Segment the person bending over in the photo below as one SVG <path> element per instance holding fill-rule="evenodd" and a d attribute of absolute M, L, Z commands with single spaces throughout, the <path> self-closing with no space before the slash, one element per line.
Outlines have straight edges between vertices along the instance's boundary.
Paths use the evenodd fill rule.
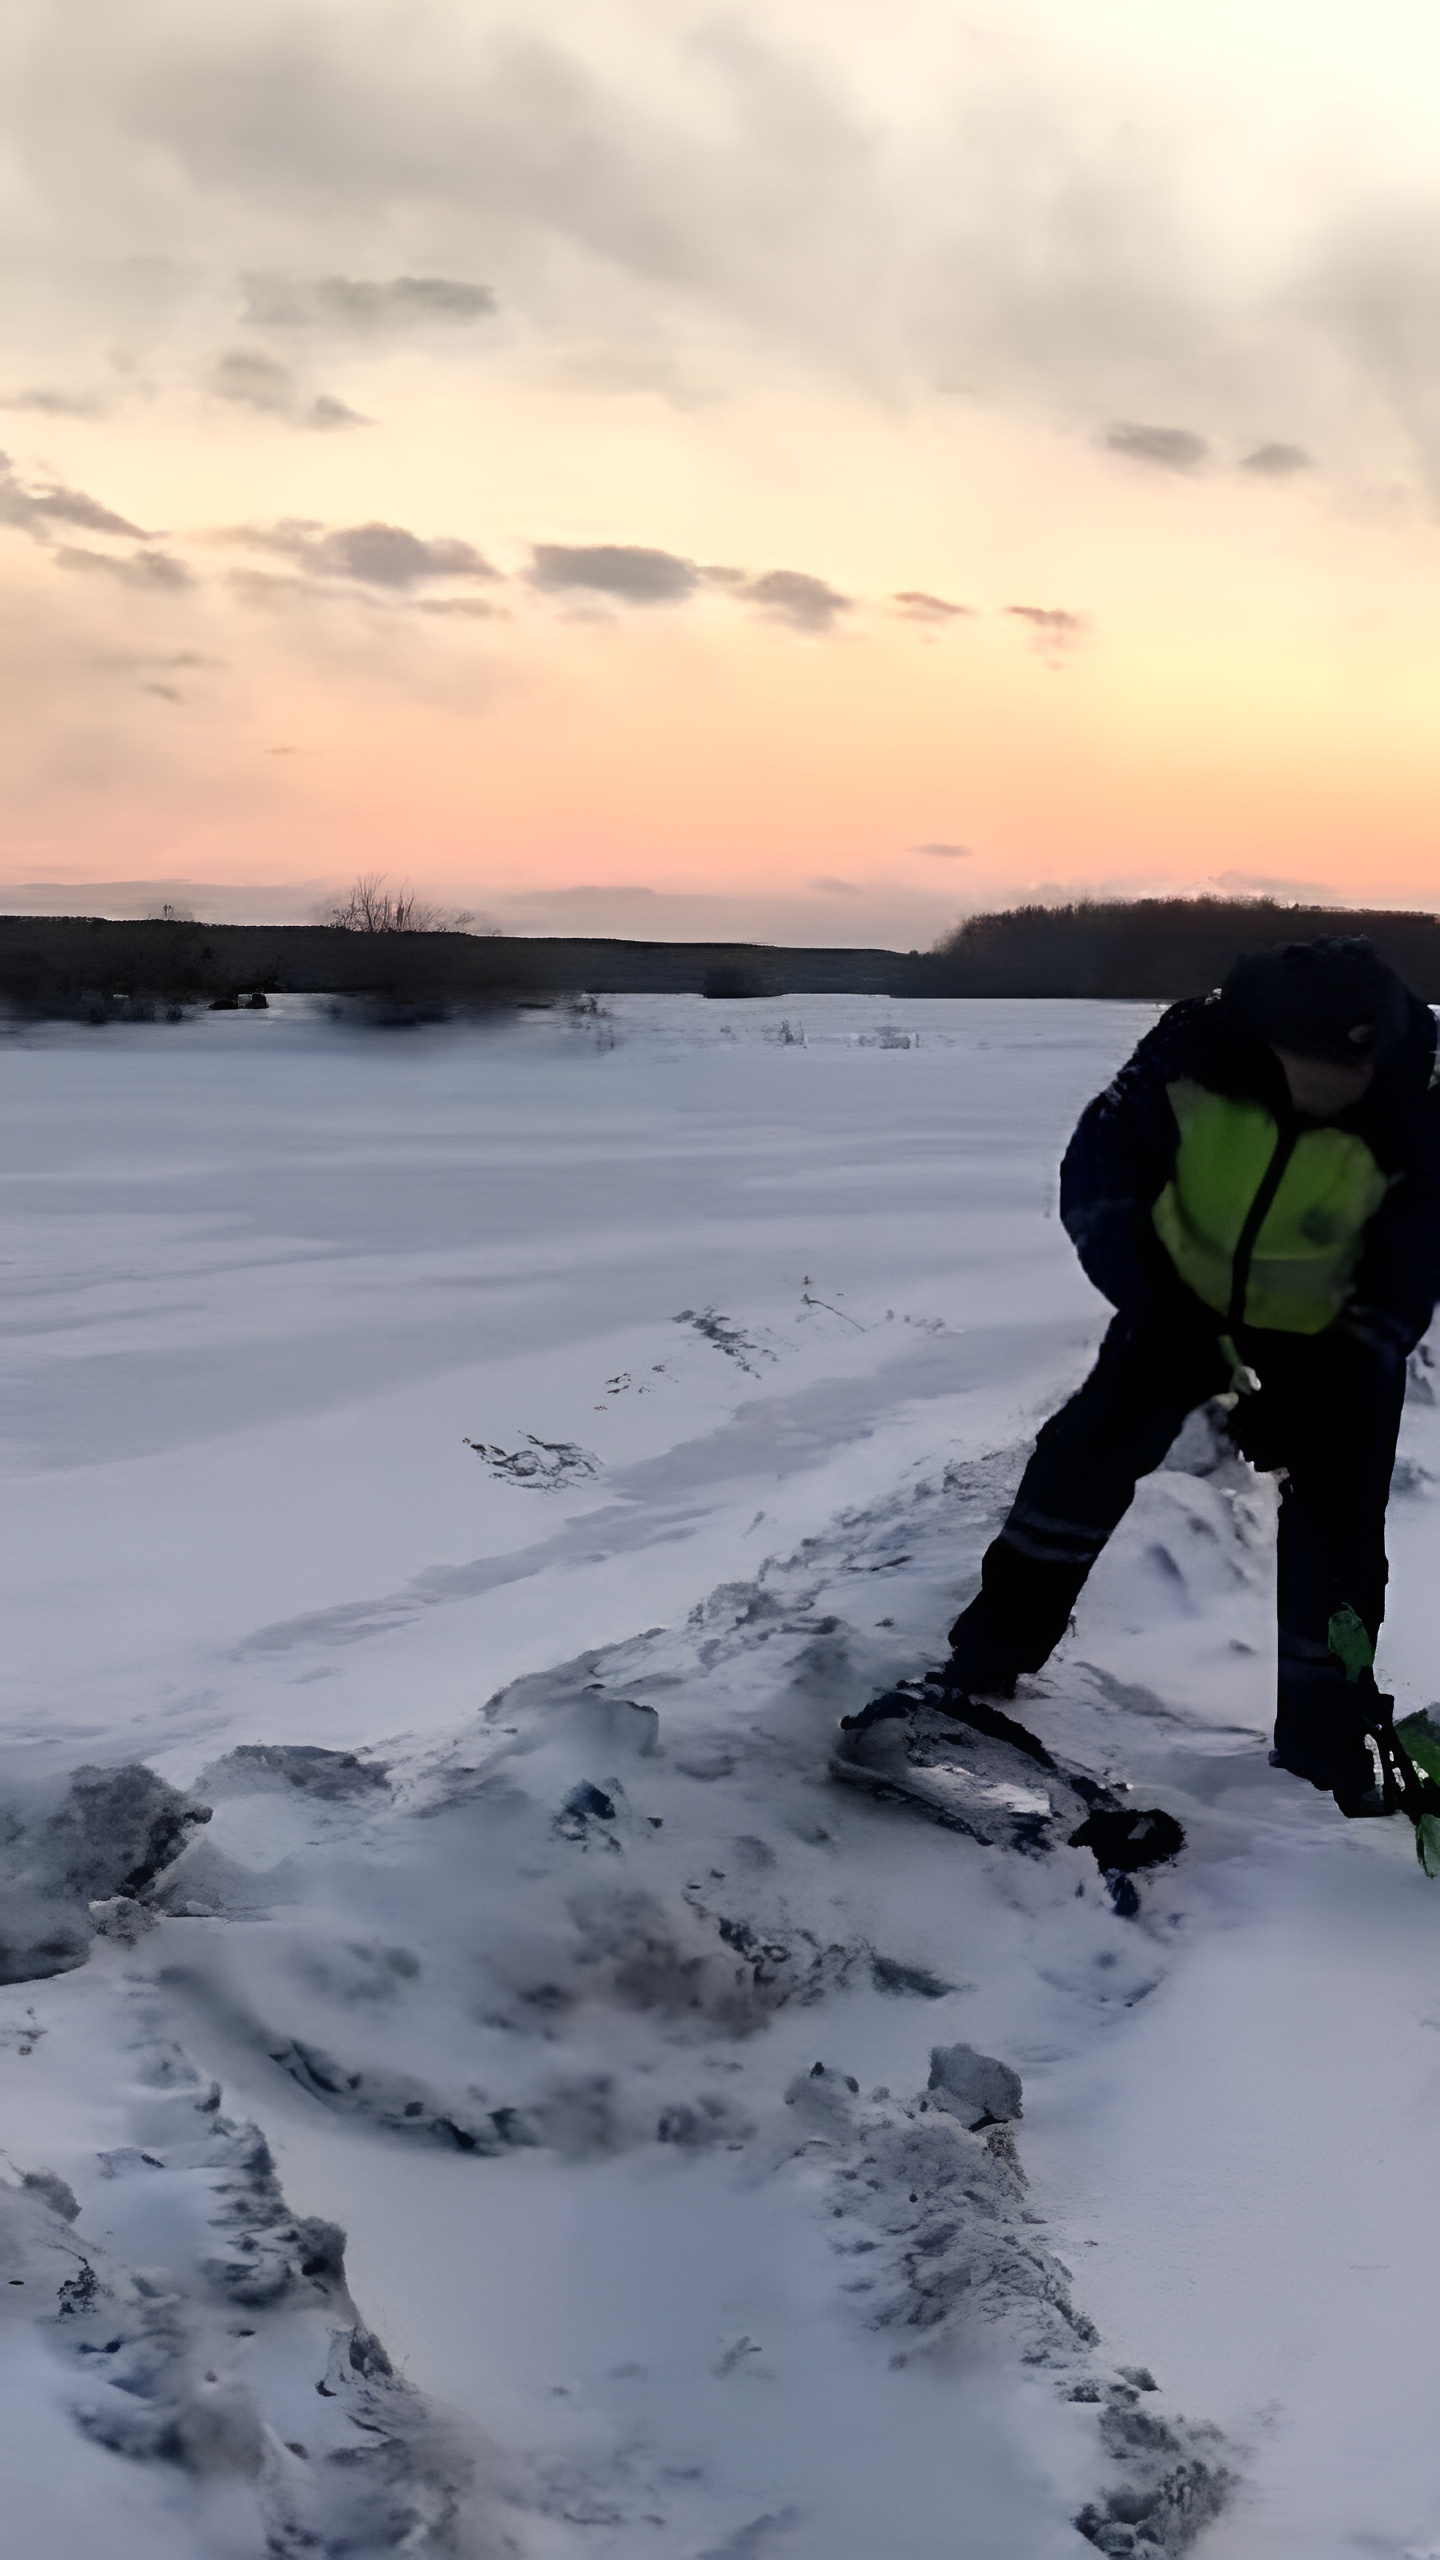
<path fill-rule="evenodd" d="M 1365 1735 L 1376 1694 L 1370 1669 L 1387 1582 L 1384 1523 L 1409 1355 L 1427 1329 L 1440 1289 L 1440 1108 L 1435 1019 L 1363 938 L 1326 938 L 1243 958 L 1216 994 L 1174 1004 L 1081 1118 L 1062 1164 L 1061 1217 L 1090 1279 L 1117 1309 L 1090 1377 L 1042 1429 L 1008 1518 L 983 1559 L 980 1590 L 949 1631 L 952 1653 L 937 1682 L 945 1699 L 1011 1699 L 1018 1675 L 1039 1670 L 1060 1640 L 1089 1572 L 1132 1499 L 1138 1478 L 1159 1466 L 1190 1411 L 1220 1393 L 1235 1393 L 1230 1435 L 1255 1466 L 1281 1473 L 1278 1543 L 1278 1694 L 1272 1763 L 1332 1793 L 1347 1815 L 1385 1811 Z"/>

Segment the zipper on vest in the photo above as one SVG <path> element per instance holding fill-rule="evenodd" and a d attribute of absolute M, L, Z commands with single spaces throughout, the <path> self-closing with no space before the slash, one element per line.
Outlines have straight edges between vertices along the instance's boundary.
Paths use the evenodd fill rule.
<path fill-rule="evenodd" d="M 1278 1130 L 1276 1146 L 1244 1220 L 1235 1248 L 1227 1320 L 1232 1334 L 1242 1325 L 1254 1250 L 1260 1229 L 1273 1203 L 1298 1140 L 1299 1130 L 1293 1123 L 1288 1130 Z"/>

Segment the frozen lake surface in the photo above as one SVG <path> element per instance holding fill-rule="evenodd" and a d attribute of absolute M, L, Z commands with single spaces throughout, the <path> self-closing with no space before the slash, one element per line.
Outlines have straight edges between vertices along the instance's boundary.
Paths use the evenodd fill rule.
<path fill-rule="evenodd" d="M 1057 1221 L 1054 1172 L 1070 1125 L 1156 1011 L 1106 1004 L 613 998 L 605 1011 L 363 1035 L 284 1000 L 267 1014 L 14 1034 L 5 1039 L 6 1826 L 1 2005 L 0 2354 L 7 2500 L 19 2548 L 149 2560 L 404 2552 L 622 2560 L 1056 2560 L 1097 2546 L 1251 2560 L 1440 2556 L 1429 2307 L 1414 2230 L 1440 2141 L 1440 1903 L 1399 1824 L 1355 1825 L 1268 1765 L 1272 1487 L 1198 1440 L 1144 1487 L 1023 1713 L 1053 1744 L 1181 1816 L 1190 1844 L 1124 1920 L 1083 1852 L 989 1846 L 837 1787 L 825 1772 L 837 1717 L 937 1658 L 1040 1418 L 1082 1373 L 1105 1322 Z M 1440 1427 L 1422 1368 L 1407 1413 L 1382 1669 L 1404 1709 L 1437 1697 L 1434 1482 Z M 974 2131 L 926 2095 L 934 2047 L 999 2056 L 1024 2082 L 1019 2125 Z M 1225 2511 L 1190 2536 L 1175 2481 L 1225 2474 Z M 174 1864 L 140 1873 L 166 1822 Z"/>

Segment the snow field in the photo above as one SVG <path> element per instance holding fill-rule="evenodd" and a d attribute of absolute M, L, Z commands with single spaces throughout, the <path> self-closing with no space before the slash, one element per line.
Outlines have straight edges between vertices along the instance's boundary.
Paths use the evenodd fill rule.
<path fill-rule="evenodd" d="M 1422 2195 L 1440 2101 L 1428 1946 L 1440 1915 L 1397 1826 L 1353 1827 L 1266 1768 L 1269 1488 L 1196 1431 L 1137 1501 L 1026 1714 L 1053 1742 L 1184 1819 L 1191 1846 L 1125 1923 L 1081 1852 L 1018 1858 L 834 1787 L 824 1770 L 837 1715 L 936 1654 L 1042 1413 L 1079 1374 L 1104 1319 L 1054 1218 L 1054 1166 L 1069 1125 L 1154 1010 L 1121 1006 L 615 999 L 605 1015 L 367 1038 L 290 1010 L 11 1039 L 9 1476 L 16 1632 L 4 1757 L 32 1848 L 77 1763 L 142 1761 L 214 1812 L 149 1898 L 156 1924 L 74 1970 L 0 1990 L 8 2157 L 73 2189 L 73 2222 L 32 2188 L 0 2192 L 31 2278 L 7 2288 L 8 2462 L 42 2534 L 96 2504 L 112 2552 L 417 2549 L 675 2560 L 1027 2560 L 1098 2547 L 1314 2555 L 1440 2548 L 1440 2476 L 1424 2425 L 1429 2330 L 1399 2201 Z M 1407 1704 L 1427 1703 L 1433 1411 L 1413 1405 L 1396 1527 L 1390 1671 Z M 974 2132 L 926 2093 L 931 2050 L 961 2041 L 1019 2069 L 1023 2120 Z M 100 2308 L 57 2313 L 50 2272 L 87 2250 Z M 237 2303 L 236 2256 L 268 2268 L 263 2300 Z"/>

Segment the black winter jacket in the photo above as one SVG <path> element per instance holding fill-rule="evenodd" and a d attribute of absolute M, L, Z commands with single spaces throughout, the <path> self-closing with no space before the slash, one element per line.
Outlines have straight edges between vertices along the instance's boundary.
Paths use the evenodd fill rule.
<path fill-rule="evenodd" d="M 1218 1330 L 1225 1322 L 1185 1286 L 1155 1231 L 1151 1214 L 1174 1169 L 1181 1136 L 1167 1087 L 1186 1078 L 1214 1093 L 1260 1103 L 1282 1129 L 1296 1123 L 1283 1071 L 1271 1048 L 1235 1022 L 1218 994 L 1173 1005 L 1080 1120 L 1061 1167 L 1061 1216 L 1089 1278 L 1117 1309 L 1137 1319 L 1191 1321 Z M 1368 1226 L 1347 1318 L 1406 1353 L 1426 1331 L 1440 1292 L 1440 1088 L 1436 1065 L 1436 1021 L 1429 1008 L 1412 996 L 1408 1026 L 1398 1051 L 1381 1066 L 1362 1101 L 1333 1124 L 1363 1139 L 1391 1184 Z"/>

